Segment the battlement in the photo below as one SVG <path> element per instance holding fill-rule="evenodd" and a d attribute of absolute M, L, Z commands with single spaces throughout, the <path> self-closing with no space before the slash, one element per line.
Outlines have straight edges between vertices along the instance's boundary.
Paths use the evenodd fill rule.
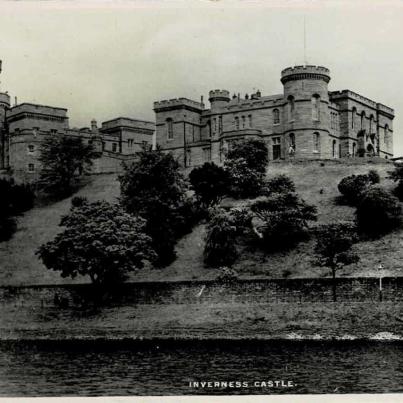
<path fill-rule="evenodd" d="M 135 129 L 137 128 L 142 129 L 153 131 L 155 130 L 155 123 L 147 121 L 140 120 L 124 117 L 120 117 L 104 122 L 102 122 L 102 126 L 101 130 L 105 130 L 123 127 L 127 127 Z"/>
<path fill-rule="evenodd" d="M 185 98 L 181 97 L 182 98 L 178 98 L 167 100 L 165 100 L 154 102 L 154 111 L 159 111 L 164 109 L 177 108 L 185 108 L 187 107 L 200 110 L 200 111 L 204 109 L 204 104 L 202 104 L 202 103 Z"/>
<path fill-rule="evenodd" d="M 386 113 L 387 114 L 394 116 L 394 109 L 388 107 L 380 103 L 377 103 L 377 108 L 378 110 Z"/>
<path fill-rule="evenodd" d="M 0 93 L 0 104 L 4 104 L 8 106 L 10 106 L 10 96 L 6 93 Z"/>
<path fill-rule="evenodd" d="M 10 117 L 15 116 L 21 113 L 48 115 L 61 118 L 67 118 L 66 113 L 67 109 L 63 108 L 47 106 L 43 105 L 27 103 L 23 103 L 16 106 L 12 107 L 8 115 Z"/>
<path fill-rule="evenodd" d="M 322 66 L 308 65 L 303 66 L 299 66 L 289 67 L 281 71 L 281 81 L 283 84 L 288 81 L 299 79 L 321 79 L 327 82 L 331 81 L 330 80 L 330 70 L 327 68 Z"/>
<path fill-rule="evenodd" d="M 209 91 L 209 101 L 222 100 L 229 101 L 230 97 L 230 95 L 229 91 L 225 90 L 216 89 L 214 90 Z"/>

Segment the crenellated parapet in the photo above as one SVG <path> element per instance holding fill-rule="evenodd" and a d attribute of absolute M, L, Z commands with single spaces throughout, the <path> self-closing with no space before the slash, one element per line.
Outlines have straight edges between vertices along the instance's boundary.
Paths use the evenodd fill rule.
<path fill-rule="evenodd" d="M 160 112 L 165 110 L 182 109 L 180 108 L 188 109 L 197 110 L 201 112 L 204 108 L 204 104 L 196 101 L 181 97 L 182 98 L 177 98 L 173 99 L 154 102 L 154 108 L 153 108 L 155 112 Z"/>
<path fill-rule="evenodd" d="M 308 65 L 304 66 L 300 66 L 290 67 L 282 70 L 281 75 L 281 82 L 284 84 L 289 81 L 296 80 L 313 79 L 324 80 L 327 84 L 330 80 L 330 71 L 328 68 L 321 66 Z"/>
<path fill-rule="evenodd" d="M 0 93 L 0 105 L 8 107 L 10 107 L 10 96 L 6 93 Z"/>

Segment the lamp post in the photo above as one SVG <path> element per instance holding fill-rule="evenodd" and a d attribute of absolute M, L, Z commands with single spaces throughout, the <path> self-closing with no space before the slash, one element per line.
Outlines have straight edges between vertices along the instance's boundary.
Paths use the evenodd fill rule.
<path fill-rule="evenodd" d="M 384 266 L 380 263 L 378 267 L 379 273 L 379 301 L 382 302 L 383 298 L 382 291 L 383 293 L 382 282 L 382 274 L 383 274 L 382 270 L 384 269 Z"/>

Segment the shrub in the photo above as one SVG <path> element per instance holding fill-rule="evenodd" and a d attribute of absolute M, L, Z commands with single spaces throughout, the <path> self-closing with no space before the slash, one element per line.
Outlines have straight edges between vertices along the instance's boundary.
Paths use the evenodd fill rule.
<path fill-rule="evenodd" d="M 371 184 L 379 184 L 380 182 L 380 176 L 378 172 L 376 170 L 372 169 L 373 170 L 369 170 L 368 174 L 368 178 Z"/>
<path fill-rule="evenodd" d="M 117 205 L 112 205 L 104 201 L 92 203 L 85 203 L 78 207 L 72 207 L 69 215 L 62 218 L 60 225 L 65 227 L 64 231 L 58 234 L 54 240 L 43 245 L 38 249 L 37 253 L 47 268 L 61 272 L 62 277 L 70 277 L 74 278 L 78 275 L 89 276 L 94 284 L 105 287 L 120 283 L 127 278 L 127 273 L 143 268 L 146 261 L 155 261 L 156 255 L 151 245 L 153 240 L 145 233 L 146 223 L 144 219 L 132 216 L 124 211 Z"/>
<path fill-rule="evenodd" d="M 393 192 L 396 197 L 401 201 L 403 201 L 403 179 L 401 180 L 399 180 L 399 181 Z"/>
<path fill-rule="evenodd" d="M 208 162 L 200 167 L 195 168 L 191 171 L 189 176 L 190 182 L 200 203 L 205 209 L 219 203 L 224 195 L 228 192 L 229 180 L 229 175 L 227 171 L 213 163 Z"/>
<path fill-rule="evenodd" d="M 266 181 L 265 192 L 265 194 L 276 193 L 286 193 L 295 192 L 295 185 L 293 181 L 287 176 L 283 174 L 274 177 Z"/>
<path fill-rule="evenodd" d="M 257 229 L 261 236 L 265 249 L 272 251 L 286 249 L 294 245 L 305 237 L 308 233 L 308 221 L 315 221 L 317 217 L 316 212 L 316 207 L 309 205 L 294 193 L 274 193 L 269 196 L 262 196 L 255 200 L 250 209 L 263 224 Z"/>
<path fill-rule="evenodd" d="M 352 175 L 346 177 L 342 179 L 338 185 L 338 189 L 348 204 L 355 206 L 358 204 L 361 199 L 364 192 L 368 189 L 371 184 L 371 182 L 368 175 Z"/>
<path fill-rule="evenodd" d="M 265 174 L 268 161 L 268 151 L 266 143 L 262 140 L 258 139 L 250 139 L 245 141 L 237 143 L 228 151 L 227 155 L 227 159 L 232 160 L 236 160 L 241 159 L 245 160 L 247 165 L 251 170 Z"/>
<path fill-rule="evenodd" d="M 34 205 L 35 195 L 30 185 L 28 184 L 16 184 L 11 187 L 11 192 L 10 196 L 14 214 L 20 214 L 31 209 Z"/>
<path fill-rule="evenodd" d="M 71 199 L 71 203 L 72 207 L 80 207 L 84 205 L 84 204 L 88 204 L 88 199 L 85 197 L 80 196 L 76 196 Z"/>
<path fill-rule="evenodd" d="M 237 271 L 232 268 L 223 266 L 225 267 L 220 267 L 220 272 L 217 277 L 216 280 L 221 283 L 232 283 L 237 281 L 239 277 Z"/>
<path fill-rule="evenodd" d="M 249 167 L 246 160 L 242 158 L 234 160 L 230 159 L 225 161 L 224 165 L 230 177 L 229 194 L 235 198 L 251 198 L 255 197 L 259 194 L 264 185 L 264 174 Z"/>
<path fill-rule="evenodd" d="M 401 206 L 398 199 L 387 191 L 377 186 L 375 186 L 368 189 L 364 194 L 361 201 L 357 207 L 356 214 L 357 224 L 360 231 L 370 236 L 378 236 L 388 232 L 400 225 Z"/>
<path fill-rule="evenodd" d="M 6 241 L 10 239 L 15 232 L 17 228 L 17 223 L 15 218 L 11 216 L 0 216 L 0 242 Z"/>

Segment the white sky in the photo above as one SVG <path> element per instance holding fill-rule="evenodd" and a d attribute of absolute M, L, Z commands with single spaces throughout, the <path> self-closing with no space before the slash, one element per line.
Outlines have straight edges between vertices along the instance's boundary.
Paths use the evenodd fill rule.
<path fill-rule="evenodd" d="M 153 101 L 183 96 L 198 100 L 202 94 L 207 101 L 209 89 L 221 88 L 244 95 L 258 88 L 265 95 L 281 93 L 280 73 L 283 68 L 304 62 L 303 49 L 303 20 L 305 15 L 307 30 L 307 59 L 309 63 L 323 65 L 331 69 L 330 90 L 349 89 L 394 108 L 396 115 L 394 126 L 395 156 L 403 155 L 402 119 L 403 99 L 401 93 L 403 86 L 403 1 L 261 1 L 142 1 L 78 2 L 66 1 L 0 2 L 0 57 L 3 61 L 3 72 L 0 76 L 0 89 L 18 97 L 18 102 L 33 102 L 69 108 L 70 126 L 87 126 L 94 116 L 99 122 L 118 116 L 127 116 L 154 121 Z"/>

